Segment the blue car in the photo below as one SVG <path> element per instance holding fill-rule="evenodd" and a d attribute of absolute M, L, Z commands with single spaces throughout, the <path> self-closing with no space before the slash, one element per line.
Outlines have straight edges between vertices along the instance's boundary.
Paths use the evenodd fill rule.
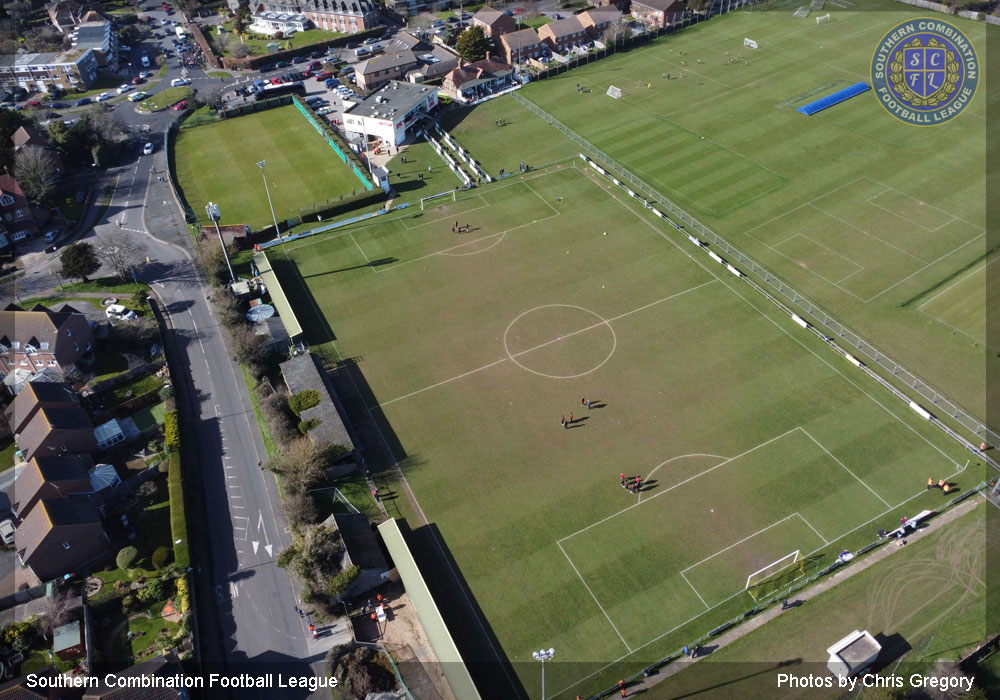
<path fill-rule="evenodd" d="M 90 98 L 85 97 L 78 100 L 75 104 L 75 106 L 79 107 L 80 106 L 84 106 L 91 103 L 92 102 Z"/>

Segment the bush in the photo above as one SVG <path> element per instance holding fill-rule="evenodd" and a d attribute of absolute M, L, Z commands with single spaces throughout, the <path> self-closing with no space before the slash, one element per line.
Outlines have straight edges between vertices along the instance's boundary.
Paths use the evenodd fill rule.
<path fill-rule="evenodd" d="M 177 609 L 183 614 L 187 612 L 190 607 L 190 599 L 188 589 L 188 582 L 186 577 L 181 577 L 176 580 L 176 591 L 177 595 L 176 604 Z"/>
<path fill-rule="evenodd" d="M 121 598 L 121 607 L 124 612 L 128 613 L 135 609 L 137 602 L 136 596 L 132 594 L 128 594 Z"/>
<path fill-rule="evenodd" d="M 315 389 L 306 389 L 288 397 L 288 405 L 292 412 L 297 416 L 301 416 L 302 412 L 319 404 L 321 400 L 321 395 L 319 391 Z"/>
<path fill-rule="evenodd" d="M 180 438 L 179 415 L 177 410 L 173 410 L 166 413 L 165 418 L 165 439 L 166 445 L 169 451 L 174 452 L 178 451 L 180 447 Z"/>
<path fill-rule="evenodd" d="M 27 648 L 37 634 L 33 624 L 27 621 L 21 622 L 13 622 L 4 627 L 2 631 L 2 637 L 5 644 L 9 646 Z"/>
<path fill-rule="evenodd" d="M 352 566 L 336 575 L 329 581 L 326 591 L 329 596 L 336 596 L 344 592 L 360 573 L 360 569 L 356 564 Z"/>
<path fill-rule="evenodd" d="M 172 558 L 172 551 L 169 547 L 163 546 L 159 546 L 154 552 L 152 556 L 152 565 L 158 571 L 163 569 L 168 564 Z"/>
<path fill-rule="evenodd" d="M 168 470 L 168 487 L 170 508 L 171 536 L 174 543 L 174 561 L 180 567 L 185 568 L 190 565 L 190 560 L 186 521 L 180 454 L 175 452 L 170 454 Z"/>
<path fill-rule="evenodd" d="M 288 493 L 284 501 L 284 507 L 287 518 L 292 528 L 297 528 L 302 525 L 314 522 L 317 518 L 317 513 L 312 496 L 307 493 Z"/>
<path fill-rule="evenodd" d="M 137 549 L 133 546 L 127 546 L 120 550 L 116 557 L 116 563 L 119 568 L 126 570 L 130 568 L 138 555 Z"/>
<path fill-rule="evenodd" d="M 304 436 L 321 424 L 321 420 L 318 418 L 312 418 L 298 423 L 298 429 Z"/>
<path fill-rule="evenodd" d="M 164 583 L 158 580 L 154 580 L 137 592 L 136 597 L 138 601 L 144 604 L 148 604 L 156 602 L 165 598 L 166 592 Z"/>
<path fill-rule="evenodd" d="M 279 555 L 276 562 L 279 568 L 288 569 L 299 553 L 299 548 L 297 544 L 293 543 L 287 548 L 282 551 Z"/>

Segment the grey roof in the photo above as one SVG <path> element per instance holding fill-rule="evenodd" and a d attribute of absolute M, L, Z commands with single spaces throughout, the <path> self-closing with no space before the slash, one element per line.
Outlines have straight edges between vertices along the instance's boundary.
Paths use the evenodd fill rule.
<path fill-rule="evenodd" d="M 75 48 L 65 52 L 26 54 L 14 54 L 0 55 L 0 66 L 11 66 L 15 67 L 26 66 L 36 66 L 66 64 L 76 63 L 90 48 Z"/>
<path fill-rule="evenodd" d="M 83 44 L 95 43 L 96 44 L 103 44 L 110 34 L 110 22 L 88 22 L 80 25 L 76 28 L 77 36 L 76 43 L 78 47 Z"/>
<path fill-rule="evenodd" d="M 363 569 L 388 569 L 387 563 L 379 545 L 366 515 L 357 513 L 335 513 L 331 517 L 334 522 L 325 521 L 325 524 L 339 530 L 351 563 Z"/>
<path fill-rule="evenodd" d="M 346 111 L 355 116 L 362 116 L 374 118 L 380 117 L 388 119 L 404 115 L 417 104 L 427 97 L 434 88 L 426 86 L 399 81 L 389 81 L 385 86 L 367 96 L 350 109 Z"/>
<path fill-rule="evenodd" d="M 309 431 L 308 435 L 316 447 L 320 449 L 334 445 L 341 445 L 352 451 L 355 447 L 338 409 L 339 401 L 335 404 L 331 396 L 336 396 L 332 386 L 325 379 L 314 357 L 309 353 L 303 353 L 279 365 L 286 385 L 293 395 L 307 389 L 317 389 L 320 393 L 321 399 L 318 405 L 304 411 L 300 415 L 301 420 L 320 419 L 320 425 Z"/>
<path fill-rule="evenodd" d="M 355 67 L 356 73 L 366 75 L 396 67 L 408 65 L 415 65 L 417 61 L 412 51 L 406 50 L 380 55 L 359 63 Z"/>
<path fill-rule="evenodd" d="M 53 651 L 57 653 L 82 643 L 83 639 L 81 622 L 77 620 L 57 628 L 53 632 Z"/>

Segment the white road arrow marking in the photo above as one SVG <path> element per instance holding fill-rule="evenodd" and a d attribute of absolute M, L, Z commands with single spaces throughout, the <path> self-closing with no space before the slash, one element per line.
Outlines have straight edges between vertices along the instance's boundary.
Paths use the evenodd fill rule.
<path fill-rule="evenodd" d="M 269 557 L 274 555 L 273 554 L 273 548 L 271 544 L 266 544 L 264 548 L 267 553 Z"/>
<path fill-rule="evenodd" d="M 234 598 L 239 596 L 239 593 L 237 585 L 235 582 L 230 582 L 230 595 Z"/>
<path fill-rule="evenodd" d="M 258 550 L 259 545 L 259 541 L 252 541 L 252 545 L 254 554 L 256 555 Z"/>

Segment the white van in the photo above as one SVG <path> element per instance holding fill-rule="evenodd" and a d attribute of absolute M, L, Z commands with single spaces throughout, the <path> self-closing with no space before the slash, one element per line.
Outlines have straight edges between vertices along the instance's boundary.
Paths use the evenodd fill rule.
<path fill-rule="evenodd" d="M 141 58 L 141 62 L 143 66 L 143 67 L 148 68 L 150 67 L 150 61 L 147 54 L 143 54 Z"/>
<path fill-rule="evenodd" d="M 370 55 L 370 50 L 366 47 L 362 46 L 355 50 L 355 56 L 360 58 L 361 57 Z"/>
<path fill-rule="evenodd" d="M 176 78 L 171 81 L 171 86 L 176 87 L 189 85 L 192 82 L 188 79 L 182 78 Z"/>

